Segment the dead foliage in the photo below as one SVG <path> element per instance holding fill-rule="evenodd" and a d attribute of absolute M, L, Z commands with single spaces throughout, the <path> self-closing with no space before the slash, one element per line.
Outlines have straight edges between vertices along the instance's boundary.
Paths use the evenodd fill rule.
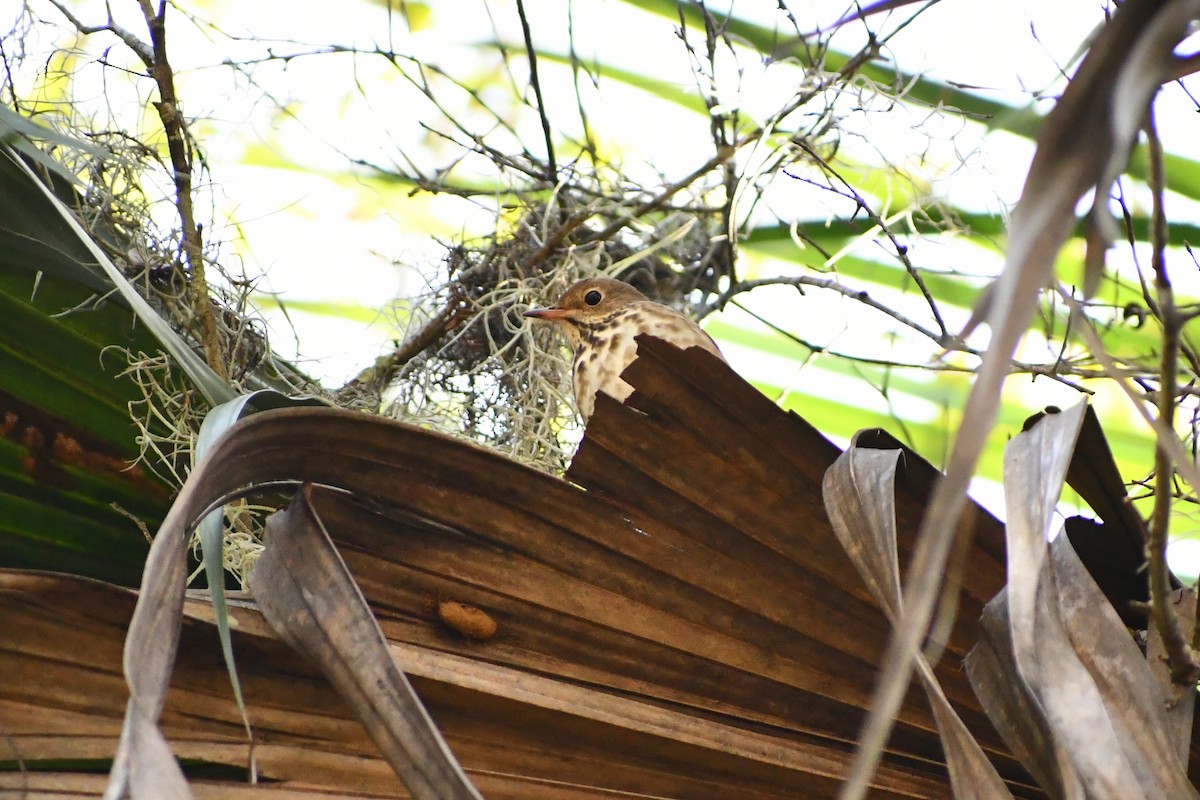
<path fill-rule="evenodd" d="M 648 342 L 625 378 L 639 389 L 626 406 L 604 398 L 564 481 L 414 426 L 326 408 L 263 412 L 232 429 L 192 474 L 154 542 L 138 601 L 114 588 L 67 578 L 9 571 L 0 578 L 15 645 L 0 652 L 9 683 L 0 688 L 0 716 L 20 770 L 2 776 L 6 788 L 63 795 L 99 780 L 24 767 L 113 757 L 108 796 L 183 797 L 223 788 L 196 763 L 233 767 L 300 793 L 355 785 L 379 796 L 691 796 L 737 792 L 750 797 L 918 796 L 1189 797 L 1197 794 L 1185 770 L 1192 748 L 1191 652 L 1166 604 L 1171 583 L 1160 558 L 1142 578 L 1142 548 L 1165 548 L 1165 523 L 1146 532 L 1100 457 L 1090 502 L 1103 519 L 1047 541 L 1062 482 L 1089 471 L 1077 441 L 1089 418 L 1084 406 L 1048 415 L 1015 438 L 1009 448 L 1007 533 L 966 499 L 965 485 L 993 418 L 1017 338 L 1027 329 L 1082 194 L 1095 192 L 1088 267 L 1093 286 L 1109 236 L 1103 205 L 1160 83 L 1179 70 L 1171 50 L 1200 11 L 1195 0 L 1129 0 L 1103 31 L 1045 127 L 1023 199 L 1013 215 L 1007 269 L 983 306 L 994 333 L 944 482 L 919 458 L 868 432 L 842 455 L 802 421 L 785 415 L 714 359 Z M 597 232 L 584 226 L 601 210 L 593 203 L 532 206 L 485 250 L 457 249 L 433 314 L 362 382 L 377 391 L 411 364 L 430 380 L 409 382 L 401 406 L 454 408 L 465 431 L 559 458 L 556 400 L 536 397 L 519 416 L 503 410 L 536 381 L 516 366 L 534 364 L 515 319 L 521 303 L 572 268 L 546 261 L 550 253 L 613 269 L 643 260 L 634 245 L 610 238 L 648 210 L 667 211 L 676 187 L 631 209 L 617 207 Z M 250 579 L 255 600 L 234 614 L 255 741 L 245 743 L 235 703 L 226 700 L 207 606 L 186 598 L 186 535 L 205 512 L 252 484 L 302 482 L 288 509 L 271 518 L 266 552 Z M 737 287 L 730 242 L 706 249 L 694 288 L 712 295 L 719 279 Z M 1159 493 L 1194 471 L 1177 438 L 1160 422 Z M 1175 350 L 1165 349 L 1159 419 L 1172 420 Z M 1144 624 L 1148 599 L 1155 621 L 1148 662 L 1125 624 Z M 717 170 L 754 137 L 723 145 L 697 176 Z M 1167 313 L 1173 303 L 1164 267 L 1156 284 Z M 1185 622 L 1194 616 L 1194 596 L 1178 598 Z M 512 434 L 521 420 L 533 420 L 534 437 Z M 115 643 L 128 623 L 123 659 Z"/>
<path fill-rule="evenodd" d="M 986 318 L 992 338 L 963 411 L 963 421 L 947 463 L 947 479 L 938 485 L 922 524 L 921 546 L 905 581 L 906 606 L 900 616 L 878 688 L 871 720 L 860 741 L 860 755 L 845 800 L 863 798 L 871 768 L 889 734 L 890 721 L 909 683 L 920 641 L 936 609 L 943 571 L 958 538 L 970 534 L 959 524 L 967 503 L 966 489 L 1000 406 L 1001 390 L 1019 339 L 1025 334 L 1044 290 L 1054 282 L 1055 259 L 1075 224 L 1075 208 L 1082 196 L 1092 195 L 1086 264 L 1086 291 L 1094 292 L 1104 267 L 1104 251 L 1115 235 L 1107 199 L 1127 160 L 1159 87 L 1176 73 L 1175 46 L 1187 36 L 1189 22 L 1200 16 L 1200 4 L 1194 0 L 1137 0 L 1122 4 L 1099 33 L 1056 106 L 1042 125 L 1036 152 L 1019 201 L 1010 218 L 1005 268 L 979 305 L 969 328 Z M 1167 475 L 1173 465 L 1190 476 L 1191 470 L 1174 431 L 1161 424 L 1156 429 L 1164 459 L 1158 490 L 1167 502 Z M 1177 630 L 1167 637 L 1176 655 L 1190 661 Z M 1149 568 L 1165 574 L 1165 537 Z M 1118 374 L 1102 348 L 1087 342 L 1112 376 Z M 1161 260 L 1162 239 L 1156 248 Z"/>
<path fill-rule="evenodd" d="M 229 432 L 190 479 L 154 546 L 140 596 L 70 578 L 7 572 L 2 596 L 12 645 L 0 652 L 0 669 L 12 677 L 0 691 L 0 719 L 25 764 L 51 758 L 105 758 L 119 748 L 110 791 L 127 785 L 133 797 L 164 797 L 172 779 L 179 796 L 200 796 L 220 785 L 194 766 L 199 762 L 254 769 L 272 789 L 352 786 L 366 796 L 458 796 L 584 797 L 635 791 L 650 796 L 836 797 L 853 755 L 848 748 L 865 716 L 897 603 L 898 571 L 911 557 L 916 527 L 937 472 L 880 432 L 865 432 L 846 456 L 796 416 L 782 412 L 712 356 L 643 339 L 641 355 L 624 376 L 639 389 L 625 406 L 603 397 L 566 482 L 530 469 L 486 450 L 407 425 L 333 409 L 286 409 L 250 416 Z M 962 560 L 961 612 L 939 642 L 947 655 L 921 679 L 933 699 L 910 690 L 872 786 L 878 797 L 948 797 L 1002 789 L 1015 797 L 1042 797 L 1030 744 L 997 736 L 988 717 L 998 706 L 986 691 L 977 699 L 962 668 L 968 653 L 987 634 L 977 621 L 1006 581 L 1003 530 L 979 510 L 973 547 Z M 234 604 L 234 643 L 255 736 L 252 759 L 219 655 L 209 605 L 184 596 L 184 531 L 212 500 L 237 486 L 285 477 L 336 488 L 305 487 L 268 525 L 267 550 L 251 578 L 255 601 Z M 447 626 L 437 607 L 448 602 L 476 609 L 497 625 L 494 635 L 476 638 Z M 3 785 L 42 787 L 53 797 L 85 779 L 60 773 L 9 773 Z M 1123 626 L 1108 626 L 1087 645 L 1137 649 Z M 129 624 L 123 667 L 132 693 L 126 706 L 119 643 Z M 1074 612 L 1087 618 L 1113 613 L 1090 601 Z M 888 556 L 889 504 L 895 514 L 895 556 Z M 1068 440 L 1053 450 L 1063 465 L 1072 451 Z M 195 775 L 186 784 L 172 753 Z M 1135 709 L 1103 707 L 1118 720 Z M 835 524 L 822 512 L 822 483 Z M 1090 579 L 1077 569 L 1070 586 Z"/>

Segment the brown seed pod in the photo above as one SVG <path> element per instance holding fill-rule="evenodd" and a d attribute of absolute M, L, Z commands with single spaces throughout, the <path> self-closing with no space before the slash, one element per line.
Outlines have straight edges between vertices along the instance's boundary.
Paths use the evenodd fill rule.
<path fill-rule="evenodd" d="M 498 630 L 498 624 L 492 617 L 479 608 L 453 601 L 442 601 L 437 604 L 437 613 L 439 618 L 445 625 L 459 633 L 470 638 L 481 641 L 489 640 L 495 636 Z"/>

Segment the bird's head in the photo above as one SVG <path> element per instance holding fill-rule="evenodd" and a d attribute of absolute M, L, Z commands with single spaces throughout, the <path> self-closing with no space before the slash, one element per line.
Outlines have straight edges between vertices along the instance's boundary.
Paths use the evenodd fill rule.
<path fill-rule="evenodd" d="M 573 347 L 577 347 L 582 337 L 582 329 L 593 323 L 609 318 L 615 313 L 631 303 L 647 300 L 646 296 L 628 284 L 611 278 L 592 278 L 575 283 L 561 296 L 554 306 L 546 308 L 534 308 L 525 312 L 523 316 L 556 323 L 563 329 Z"/>

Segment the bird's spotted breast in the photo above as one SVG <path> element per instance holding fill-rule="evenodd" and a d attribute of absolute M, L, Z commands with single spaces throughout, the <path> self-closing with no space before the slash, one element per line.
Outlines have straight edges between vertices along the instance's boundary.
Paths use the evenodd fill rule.
<path fill-rule="evenodd" d="M 567 291 L 554 309 L 542 310 L 530 315 L 558 322 L 575 351 L 572 363 L 573 385 L 578 410 L 585 423 L 594 411 L 596 393 L 601 392 L 623 401 L 633 393 L 633 387 L 620 378 L 621 374 L 637 357 L 637 336 L 644 333 L 663 339 L 681 348 L 698 346 L 720 357 L 720 353 L 710 337 L 686 315 L 649 300 L 632 288 L 608 279 L 590 279 L 576 284 Z M 593 291 L 603 298 L 597 302 L 587 302 Z"/>

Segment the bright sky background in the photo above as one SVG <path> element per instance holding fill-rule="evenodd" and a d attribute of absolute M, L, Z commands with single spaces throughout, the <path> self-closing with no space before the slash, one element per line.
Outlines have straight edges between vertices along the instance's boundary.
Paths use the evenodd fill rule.
<path fill-rule="evenodd" d="M 378 136 L 383 129 L 394 141 L 412 145 L 424 137 L 404 102 L 391 103 L 383 90 L 369 110 L 354 98 L 349 58 L 337 69 L 329 57 L 296 59 L 285 70 L 261 69 L 256 75 L 277 98 L 292 100 L 302 124 L 281 117 L 251 89 L 229 92 L 228 72 L 211 68 L 233 53 L 215 50 L 183 23 L 171 29 L 177 56 L 181 88 L 193 114 L 201 117 L 219 208 L 237 222 L 244 241 L 236 244 L 250 274 L 266 273 L 264 286 L 287 300 L 345 301 L 374 308 L 411 290 L 417 278 L 396 264 L 420 266 L 437 261 L 442 248 L 428 236 L 452 236 L 463 229 L 486 233 L 494 222 L 490 208 L 471 213 L 452 199 L 424 208 L 345 179 L 345 151 L 387 162 L 390 142 Z M 1000 100 L 1022 102 L 1022 88 L 1048 86 L 1095 21 L 1097 4 L 1085 2 L 1039 3 L 1032 0 L 990 6 L 982 15 L 977 5 L 947 0 L 927 12 L 888 44 L 903 67 L 976 86 Z M 374 4 L 343 3 L 338 14 L 296 14 L 294 4 L 275 2 L 224 2 L 202 5 L 200 14 L 218 20 L 225 34 L 314 42 L 342 41 L 364 47 L 377 43 L 460 68 L 479 59 L 469 44 L 494 37 L 493 24 L 505 41 L 521 41 L 513 3 L 492 3 L 490 16 L 481 2 L 435 3 L 430 27 L 410 36 L 396 30 L 390 44 L 383 34 L 384 13 Z M 708 140 L 691 115 L 609 80 L 592 115 L 612 146 L 624 153 L 628 164 L 647 161 L 668 175 L 685 174 L 707 155 Z M 630 11 L 624 2 L 574 2 L 577 46 L 608 63 L 656 75 L 688 89 L 695 84 L 681 47 L 670 47 L 672 23 Z M 946 137 L 946 161 L 963 156 L 966 168 L 942 184 L 962 204 L 994 209 L 1016 200 L 1030 153 L 1029 143 L 1000 133 L 983 139 L 976 132 L 952 122 L 936 134 Z M 388 325 L 291 314 L 307 369 L 335 384 L 350 376 L 396 333 Z M 788 73 L 743 63 L 742 91 L 729 97 L 751 111 L 773 109 Z M 528 9 L 535 40 L 558 52 L 564 50 L 567 2 L 530 0 Z M 907 145 L 927 147 L 927 133 L 911 133 L 905 125 L 935 121 L 881 116 L 878 130 L 864 132 L 900 153 Z M 561 71 L 542 66 L 550 111 L 575 107 Z M 778 19 L 770 3 L 738 2 L 734 11 L 769 22 Z M 285 157 L 307 169 L 274 167 L 267 147 L 285 143 Z M 836 18 L 842 9 L 836 3 L 813 3 L 828 12 L 823 20 L 799 18 L 802 27 Z M 857 43 L 857 25 L 846 28 L 844 51 Z M 79 14 L 99 13 L 98 3 L 79 3 Z M 290 348 L 287 335 L 276 335 L 276 346 L 286 353 Z M 368 75 L 384 71 L 360 60 L 357 67 Z M 994 272 L 999 263 L 980 264 L 980 273 Z M 558 114 L 556 124 L 570 123 L 568 114 Z M 794 3 L 798 17 L 807 4 Z M 140 30 L 132 15 L 127 27 Z"/>

